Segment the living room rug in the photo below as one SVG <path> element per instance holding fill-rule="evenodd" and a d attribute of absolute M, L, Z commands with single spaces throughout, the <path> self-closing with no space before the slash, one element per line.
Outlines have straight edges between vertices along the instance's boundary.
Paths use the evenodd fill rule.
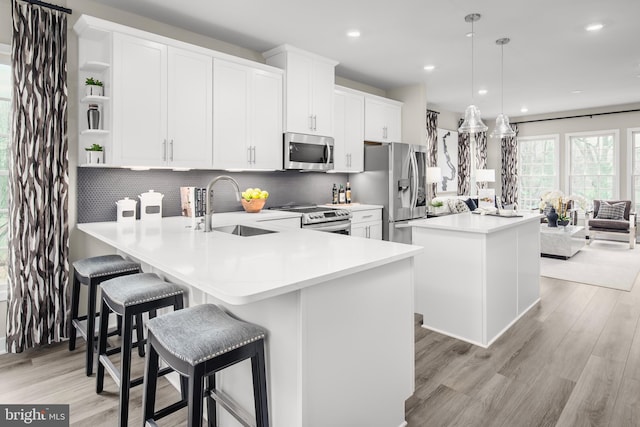
<path fill-rule="evenodd" d="M 568 260 L 541 257 L 540 272 L 542 276 L 564 280 L 617 289 L 626 291 L 630 291 L 640 270 L 640 248 L 630 249 L 628 243 L 596 240 L 590 246 L 586 246 Z"/>

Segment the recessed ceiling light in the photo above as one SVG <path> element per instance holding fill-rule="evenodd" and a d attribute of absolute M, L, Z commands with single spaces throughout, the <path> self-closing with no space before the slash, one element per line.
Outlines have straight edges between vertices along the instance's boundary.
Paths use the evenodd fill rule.
<path fill-rule="evenodd" d="M 593 32 L 601 30 L 603 28 L 603 24 L 599 23 L 592 23 L 585 27 L 586 31 Z"/>
<path fill-rule="evenodd" d="M 479 91 L 478 89 L 478 94 L 481 95 L 485 95 L 489 92 L 488 91 L 487 89 L 480 89 Z"/>
<path fill-rule="evenodd" d="M 432 71 L 436 68 L 435 67 L 434 65 L 426 65 L 425 67 L 424 65 L 424 70 L 427 71 Z"/>
<path fill-rule="evenodd" d="M 523 106 L 520 110 L 520 112 L 524 113 L 528 112 L 528 108 Z"/>
<path fill-rule="evenodd" d="M 469 32 L 464 35 L 467 37 L 473 37 L 474 33 L 473 32 Z"/>
<path fill-rule="evenodd" d="M 582 93 L 582 90 L 572 90 L 571 93 L 574 94 L 578 94 Z"/>
<path fill-rule="evenodd" d="M 356 30 L 351 30 L 347 32 L 347 36 L 353 38 L 357 38 L 361 36 L 361 35 L 360 31 Z"/>

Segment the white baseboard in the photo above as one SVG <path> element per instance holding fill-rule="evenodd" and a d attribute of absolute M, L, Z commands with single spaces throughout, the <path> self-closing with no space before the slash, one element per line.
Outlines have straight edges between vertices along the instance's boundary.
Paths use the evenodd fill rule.
<path fill-rule="evenodd" d="M 0 337 L 0 356 L 1 354 L 5 354 L 7 353 L 6 348 L 6 337 L 2 336 L 4 337 Z"/>

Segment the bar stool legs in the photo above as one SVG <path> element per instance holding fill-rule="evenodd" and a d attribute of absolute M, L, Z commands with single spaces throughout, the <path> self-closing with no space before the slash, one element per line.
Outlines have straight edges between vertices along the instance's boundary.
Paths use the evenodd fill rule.
<path fill-rule="evenodd" d="M 125 259 L 118 255 L 107 255 L 82 259 L 73 263 L 74 268 L 71 301 L 71 323 L 69 333 L 69 351 L 75 350 L 78 332 L 86 339 L 86 375 L 90 376 L 93 372 L 94 352 L 97 341 L 95 334 L 95 322 L 97 314 L 96 307 L 97 288 L 102 282 L 113 278 L 140 272 L 140 264 Z M 78 316 L 79 308 L 80 290 L 83 283 L 88 289 L 87 316 Z M 86 320 L 86 326 L 81 322 Z"/>
<path fill-rule="evenodd" d="M 129 402 L 130 388 L 142 384 L 143 377 L 131 379 L 131 355 L 133 347 L 142 348 L 146 342 L 139 329 L 137 333 L 137 339 L 134 343 L 132 336 L 134 324 L 134 318 L 137 325 L 142 325 L 142 314 L 148 312 L 151 319 L 155 317 L 157 309 L 165 307 L 173 307 L 174 311 L 182 310 L 183 306 L 183 289 L 173 284 L 164 281 L 154 274 L 148 273 L 142 273 L 134 275 L 116 278 L 103 283 L 101 312 L 105 315 L 100 317 L 100 328 L 98 352 L 98 363 L 96 379 L 96 392 L 100 394 L 103 390 L 105 369 L 119 387 L 119 426 L 126 427 L 128 423 Z M 108 321 L 108 314 L 111 310 L 123 319 L 121 347 L 107 349 Z M 119 352 L 121 361 L 119 370 L 108 357 Z M 170 368 L 165 368 L 157 375 L 164 375 L 174 370 Z"/>
<path fill-rule="evenodd" d="M 209 426 L 216 426 L 218 404 L 238 420 L 244 426 L 269 427 L 265 366 L 264 344 L 265 330 L 258 326 L 232 318 L 215 305 L 204 304 L 176 312 L 148 321 L 148 347 L 145 371 L 145 387 L 143 401 L 145 425 L 155 426 L 157 420 L 188 405 L 188 427 L 202 427 L 203 405 L 205 397 L 207 402 L 207 416 Z M 236 410 L 237 405 L 215 388 L 215 373 L 246 359 L 251 359 L 255 416 L 255 423 L 247 417 L 245 411 Z M 155 404 L 158 370 L 160 357 L 172 368 L 188 378 L 188 397 L 168 407 L 155 411 Z"/>

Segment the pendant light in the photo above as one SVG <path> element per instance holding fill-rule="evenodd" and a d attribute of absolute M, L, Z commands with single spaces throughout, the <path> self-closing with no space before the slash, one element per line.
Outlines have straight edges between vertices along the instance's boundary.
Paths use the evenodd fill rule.
<path fill-rule="evenodd" d="M 475 36 L 474 29 L 474 22 L 480 20 L 481 14 L 473 13 L 465 16 L 465 21 L 471 23 L 471 87 L 472 103 L 466 108 L 464 121 L 457 131 L 463 133 L 477 133 L 486 131 L 488 128 L 482 121 L 479 109 L 473 104 L 474 94 L 474 90 L 473 86 L 474 80 L 474 40 Z"/>
<path fill-rule="evenodd" d="M 501 38 L 495 41 L 497 45 L 501 46 L 501 114 L 497 115 L 495 127 L 490 135 L 493 138 L 503 138 L 515 136 L 515 132 L 510 125 L 508 116 L 504 114 L 504 80 L 503 76 L 504 62 L 504 46 L 510 42 L 510 38 Z"/>

